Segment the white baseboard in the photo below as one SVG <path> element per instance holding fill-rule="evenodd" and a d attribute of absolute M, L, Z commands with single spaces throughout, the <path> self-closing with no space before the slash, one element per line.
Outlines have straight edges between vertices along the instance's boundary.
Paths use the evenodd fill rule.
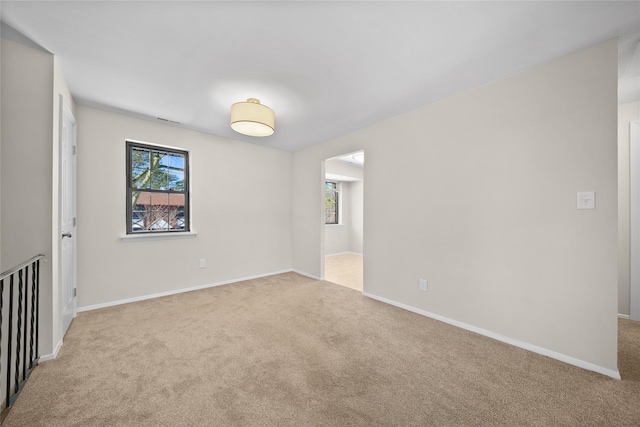
<path fill-rule="evenodd" d="M 619 318 L 626 319 L 630 319 L 630 316 L 625 314 L 620 314 L 619 312 L 618 316 Z"/>
<path fill-rule="evenodd" d="M 294 271 L 290 269 L 240 278 L 208 284 L 185 288 L 168 291 L 146 295 L 119 300 L 87 306 L 79 307 L 77 308 L 77 312 L 83 312 L 125 304 L 172 295 L 188 292 L 235 283 L 289 272 Z"/>
<path fill-rule="evenodd" d="M 39 361 L 42 362 L 55 359 L 57 356 L 63 344 L 63 339 L 59 340 L 52 354 L 40 356 Z"/>
<path fill-rule="evenodd" d="M 619 380 L 621 379 L 619 371 L 606 368 L 560 353 L 531 344 L 506 337 L 496 333 L 461 322 L 436 314 L 432 313 L 382 297 L 364 292 L 363 295 L 376 300 L 443 322 L 508 344 L 570 364 L 581 368 L 599 373 L 610 377 Z"/>
<path fill-rule="evenodd" d="M 294 269 L 290 271 L 292 271 L 295 273 L 311 278 L 317 280 L 324 280 L 324 278 L 321 278 L 317 276 L 305 272 L 298 270 Z"/>
<path fill-rule="evenodd" d="M 337 256 L 340 255 L 350 254 L 362 256 L 364 254 L 351 251 L 346 251 L 344 252 L 340 252 L 336 253 L 326 254 L 325 257 Z"/>

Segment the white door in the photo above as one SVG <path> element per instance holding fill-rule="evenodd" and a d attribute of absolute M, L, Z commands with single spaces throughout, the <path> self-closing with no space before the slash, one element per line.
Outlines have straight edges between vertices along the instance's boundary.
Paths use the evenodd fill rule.
<path fill-rule="evenodd" d="M 60 284 L 59 288 L 62 329 L 60 336 L 64 336 L 77 311 L 76 300 L 76 174 L 76 122 L 71 112 L 64 102 L 62 96 L 60 96 L 61 121 L 60 126 L 60 228 L 61 232 L 60 255 Z"/>

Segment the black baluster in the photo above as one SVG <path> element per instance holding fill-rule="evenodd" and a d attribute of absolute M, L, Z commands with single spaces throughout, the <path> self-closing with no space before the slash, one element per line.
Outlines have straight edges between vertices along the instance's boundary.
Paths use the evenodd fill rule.
<path fill-rule="evenodd" d="M 26 372 L 27 340 L 27 331 L 28 327 L 27 318 L 28 306 L 29 272 L 29 268 L 28 264 L 25 268 L 25 275 L 24 279 L 25 281 L 24 286 L 25 290 L 24 303 L 24 311 L 20 315 L 24 318 L 23 341 L 23 358 L 22 367 L 23 369 L 22 378 L 24 382 L 26 379 Z"/>
<path fill-rule="evenodd" d="M 39 276 L 40 270 L 39 268 L 40 264 L 40 259 L 37 262 L 37 269 L 36 292 L 36 299 L 37 297 L 36 304 L 36 329 L 35 346 L 35 350 L 36 358 L 39 358 L 39 353 L 38 349 L 39 343 L 39 280 L 40 274 Z"/>
<path fill-rule="evenodd" d="M 23 298 L 22 296 L 23 292 L 22 288 L 23 284 L 23 270 L 18 270 L 18 295 L 17 328 L 17 338 L 16 355 L 15 378 L 15 393 L 19 393 L 20 363 L 21 340 L 22 336 L 21 334 L 22 318 L 22 302 Z"/>
<path fill-rule="evenodd" d="M 30 331 L 30 344 L 29 369 L 33 368 L 33 363 L 34 359 L 33 355 L 34 347 L 34 335 L 35 313 L 35 308 L 36 276 L 36 261 L 32 265 L 32 284 L 31 307 L 31 313 L 30 322 L 31 326 Z M 2 302 L 0 298 L 0 311 L 1 309 Z M 1 316 L 0 318 L 0 329 L 1 327 Z"/>
<path fill-rule="evenodd" d="M 7 341 L 8 345 L 7 358 L 7 372 L 6 395 L 6 407 L 8 408 L 10 405 L 10 394 L 11 384 L 11 365 L 12 349 L 11 345 L 12 337 L 13 315 L 14 276 L 13 273 L 10 277 L 10 284 L 9 307 L 9 312 Z"/>
<path fill-rule="evenodd" d="M 0 281 L 0 343 L 2 342 L 2 325 L 3 315 L 2 317 L 3 309 L 3 301 L 4 283 L 4 279 Z M 0 364 L 0 382 L 1 382 L 1 371 L 2 367 Z M 1 364 L 1 347 L 1 343 L 0 346 L 0 362 Z M 7 365 L 9 364 L 8 362 Z M 0 385 L 1 388 L 1 383 Z M 7 399 L 8 401 L 8 396 Z"/>

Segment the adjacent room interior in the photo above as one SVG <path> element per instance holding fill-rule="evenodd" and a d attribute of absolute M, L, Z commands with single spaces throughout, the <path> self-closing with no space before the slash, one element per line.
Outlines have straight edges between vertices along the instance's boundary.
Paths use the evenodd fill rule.
<path fill-rule="evenodd" d="M 640 225 L 633 220 L 640 203 L 640 99 L 640 16 L 638 2 L 1 2 L 0 272 L 0 400 L 4 424 L 12 426 L 101 425 L 640 425 Z"/>
<path fill-rule="evenodd" d="M 325 160 L 325 188 L 324 273 L 325 280 L 363 292 L 363 274 L 364 190 L 364 168 L 365 156 L 363 151 L 360 151 Z"/>

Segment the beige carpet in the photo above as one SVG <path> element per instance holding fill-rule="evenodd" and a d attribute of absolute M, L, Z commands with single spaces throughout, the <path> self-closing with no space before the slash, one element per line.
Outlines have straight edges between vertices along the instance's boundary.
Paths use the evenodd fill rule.
<path fill-rule="evenodd" d="M 363 259 L 362 255 L 350 254 L 341 254 L 339 255 L 325 256 L 325 279 L 330 282 L 351 288 L 363 292 Z"/>
<path fill-rule="evenodd" d="M 3 426 L 460 426 L 640 426 L 640 323 L 620 321 L 621 382 L 556 361 L 364 297 L 351 289 L 287 272 L 281 275 L 84 313 L 74 319 L 57 360 L 42 363 L 35 371 Z"/>

